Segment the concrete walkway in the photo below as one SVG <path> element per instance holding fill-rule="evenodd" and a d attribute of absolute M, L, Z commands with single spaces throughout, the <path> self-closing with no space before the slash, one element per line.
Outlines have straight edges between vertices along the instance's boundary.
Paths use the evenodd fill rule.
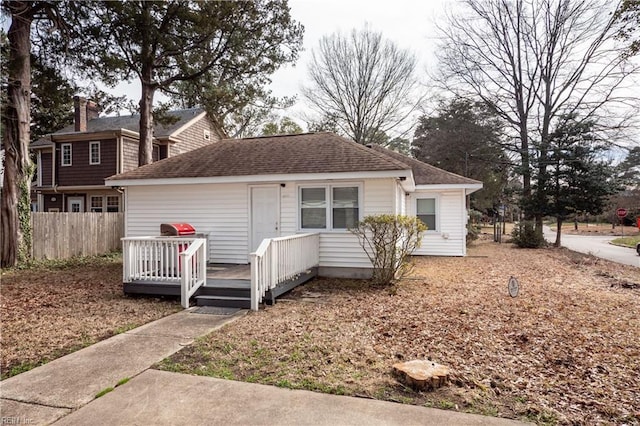
<path fill-rule="evenodd" d="M 55 425 L 118 424 L 136 425 L 227 424 L 372 425 L 439 425 L 444 424 L 467 425 L 511 425 L 520 423 L 509 420 L 359 398 L 339 396 L 254 384 L 152 370 L 149 367 L 206 334 L 244 315 L 244 310 L 230 316 L 193 313 L 191 309 L 170 316 L 106 340 L 4 381 L 0 382 L 2 424 Z M 126 378 L 133 379 L 96 400 L 96 394 Z"/>
<path fill-rule="evenodd" d="M 240 311 L 233 315 L 214 315 L 193 313 L 193 308 L 169 316 L 124 333 L 120 334 L 31 370 L 0 382 L 0 390 L 2 418 L 22 419 L 22 424 L 49 424 L 94 400 L 96 394 L 108 387 L 114 387 L 120 380 L 133 377 L 148 369 L 152 365 L 167 357 L 193 342 L 195 338 L 202 336 L 244 315 L 247 311 Z"/>

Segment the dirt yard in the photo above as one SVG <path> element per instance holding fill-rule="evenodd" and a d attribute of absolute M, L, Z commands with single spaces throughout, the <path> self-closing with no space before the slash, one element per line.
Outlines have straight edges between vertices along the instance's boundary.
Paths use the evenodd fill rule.
<path fill-rule="evenodd" d="M 525 420 L 541 424 L 640 424 L 640 270 L 559 249 L 524 250 L 485 241 L 477 242 L 466 258 L 419 258 L 413 276 L 391 289 L 370 288 L 365 282 L 319 279 L 298 288 L 274 306 L 249 315 L 186 348 L 157 366 L 163 369 L 287 387 L 358 396 Z M 452 368 L 451 384 L 432 392 L 416 392 L 398 383 L 390 371 L 394 362 L 427 358 Z M 516 276 L 520 283 L 520 295 L 512 299 L 506 290 L 509 277 Z"/>
<path fill-rule="evenodd" d="M 0 307 L 2 327 L 1 370 L 3 379 L 27 370 L 111 336 L 180 310 L 179 302 L 175 300 L 162 300 L 155 298 L 135 298 L 125 297 L 122 292 L 122 264 L 119 257 L 96 257 L 37 267 L 31 269 L 6 271 L 2 273 L 0 291 Z"/>
<path fill-rule="evenodd" d="M 563 224 L 562 229 L 562 234 L 583 235 L 592 235 L 631 236 L 640 235 L 640 230 L 635 226 L 623 226 L 617 225 L 614 229 L 611 224 L 594 224 L 578 223 L 578 229 L 576 230 L 573 222 L 568 222 Z M 549 227 L 555 231 L 557 229 L 554 224 Z"/>

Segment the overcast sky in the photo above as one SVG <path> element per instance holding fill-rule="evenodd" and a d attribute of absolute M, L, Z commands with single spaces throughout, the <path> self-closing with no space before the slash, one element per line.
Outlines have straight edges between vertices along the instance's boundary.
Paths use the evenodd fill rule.
<path fill-rule="evenodd" d="M 444 0 L 428 0 L 424 1 L 410 0 L 376 1 L 356 0 L 289 0 L 293 18 L 305 26 L 304 49 L 295 65 L 282 68 L 273 75 L 273 83 L 271 87 L 275 96 L 289 96 L 298 95 L 298 103 L 288 113 L 295 118 L 306 109 L 300 95 L 300 88 L 305 82 L 312 49 L 316 48 L 321 37 L 339 31 L 345 33 L 355 29 L 362 29 L 366 24 L 373 30 L 382 32 L 384 37 L 393 41 L 401 48 L 411 50 L 419 60 L 418 74 L 426 79 L 426 66 L 433 66 L 436 34 L 434 25 L 444 13 L 446 3 L 453 4 Z"/>

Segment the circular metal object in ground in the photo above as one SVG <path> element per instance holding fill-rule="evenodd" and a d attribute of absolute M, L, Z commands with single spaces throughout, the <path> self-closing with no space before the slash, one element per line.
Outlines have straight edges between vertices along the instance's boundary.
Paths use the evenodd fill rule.
<path fill-rule="evenodd" d="M 508 291 L 510 296 L 513 297 L 517 297 L 519 292 L 519 285 L 518 281 L 515 277 L 511 276 L 508 283 Z"/>

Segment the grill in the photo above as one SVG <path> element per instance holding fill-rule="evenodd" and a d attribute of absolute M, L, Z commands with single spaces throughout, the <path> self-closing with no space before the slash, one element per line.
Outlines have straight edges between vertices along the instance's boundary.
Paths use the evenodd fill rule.
<path fill-rule="evenodd" d="M 160 225 L 160 234 L 163 236 L 187 236 L 196 235 L 196 231 L 194 227 L 187 223 L 165 223 Z"/>

